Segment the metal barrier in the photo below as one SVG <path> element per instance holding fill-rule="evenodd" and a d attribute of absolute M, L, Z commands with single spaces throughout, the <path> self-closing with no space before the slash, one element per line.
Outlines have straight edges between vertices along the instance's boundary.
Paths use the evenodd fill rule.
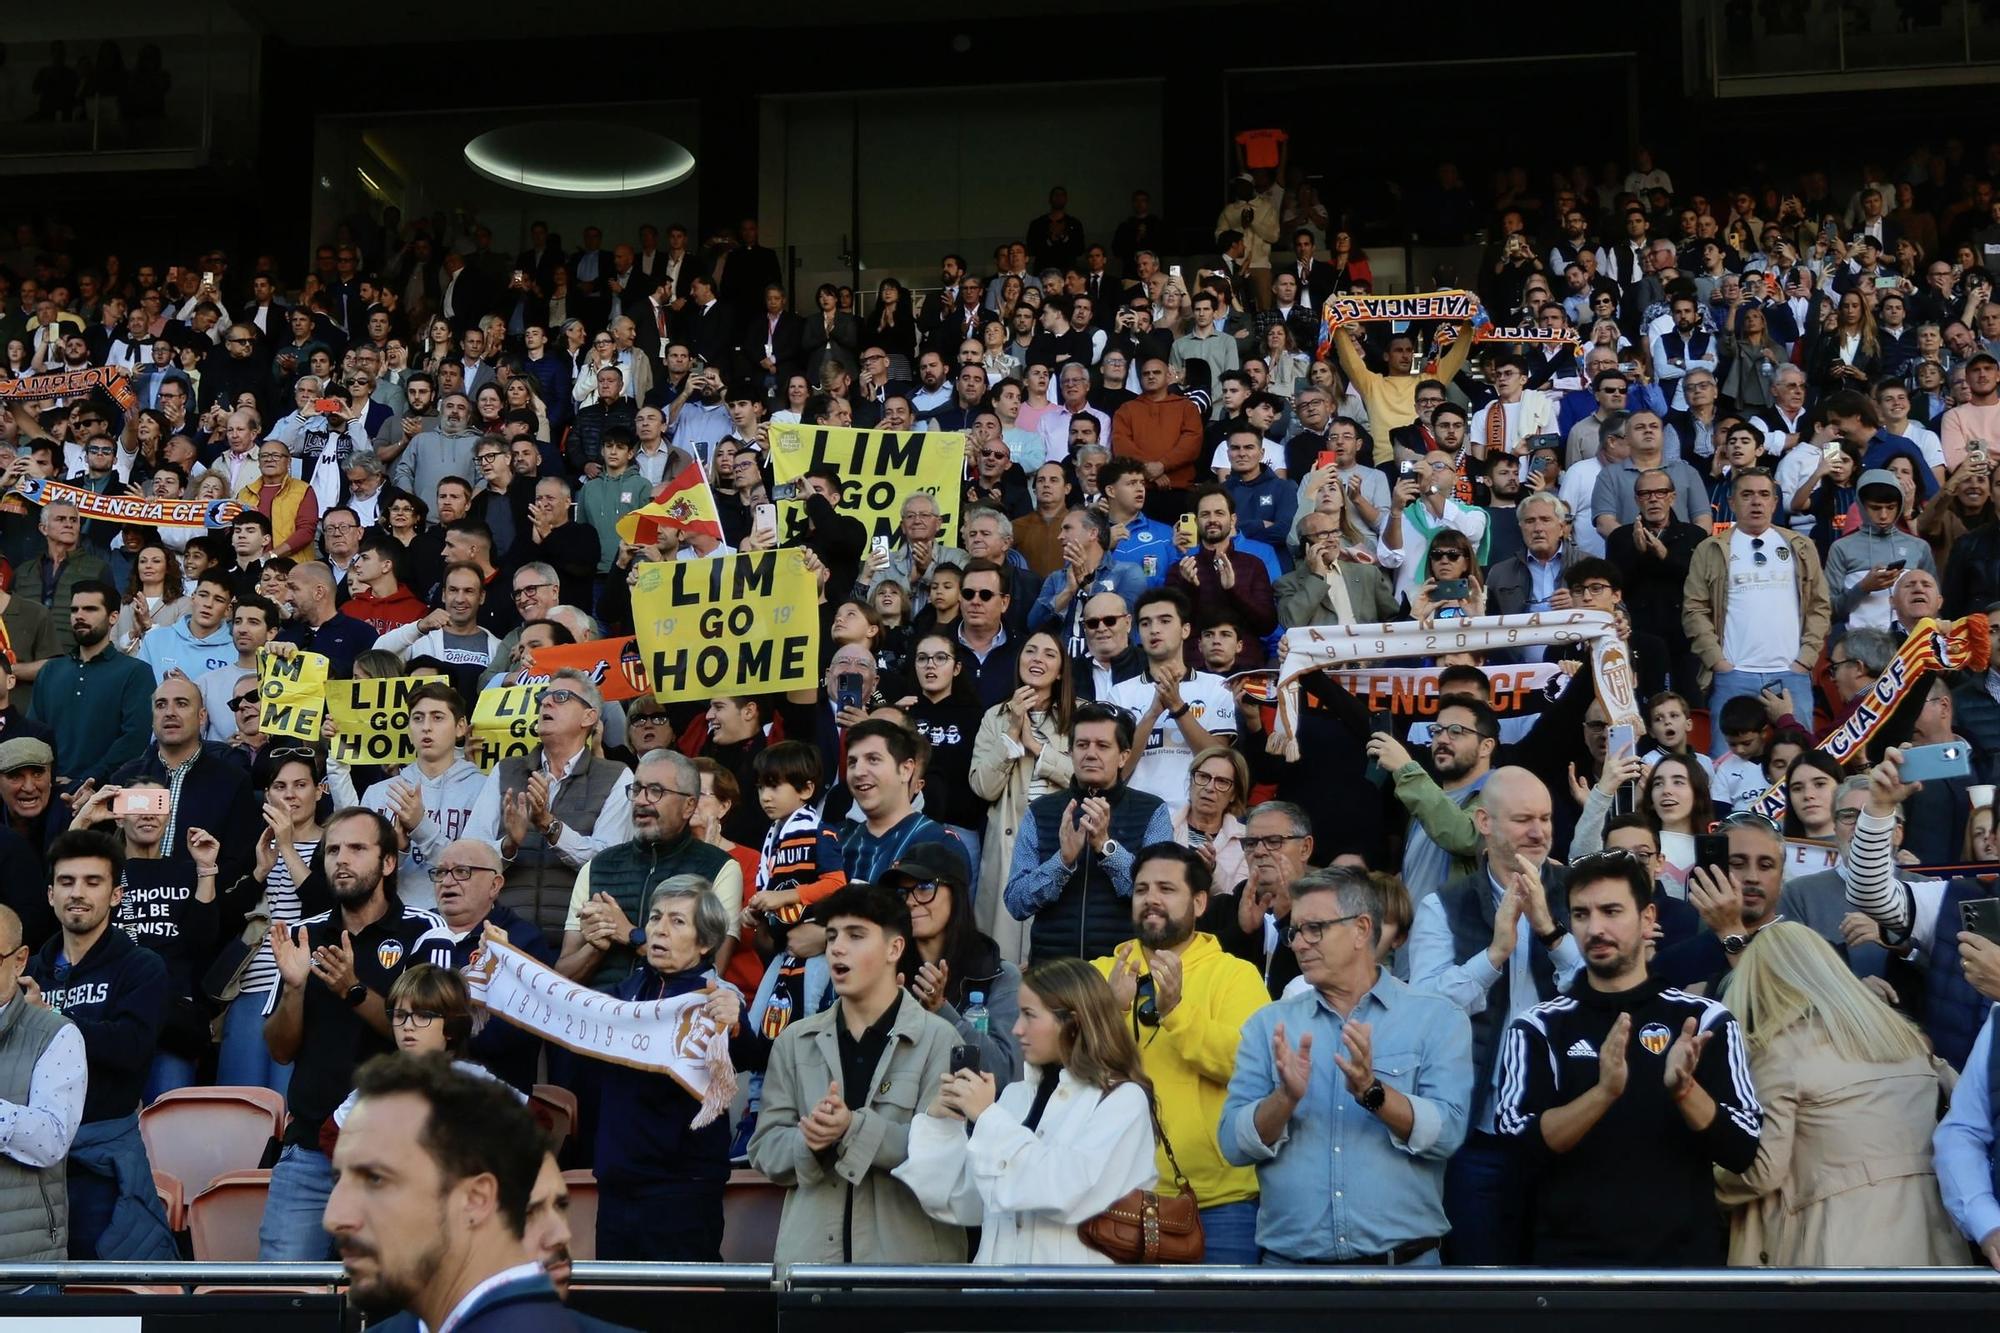
<path fill-rule="evenodd" d="M 604 1319 L 639 1329 L 717 1325 L 736 1333 L 847 1333 L 857 1328 L 919 1328 L 943 1333 L 1088 1327 L 1094 1333 L 1177 1333 L 1226 1329 L 1258 1333 L 1319 1333 L 1332 1318 L 1362 1318 L 1389 1333 L 1434 1329 L 1450 1318 L 1477 1318 L 1482 1329 L 1600 1330 L 1613 1319 L 1622 1333 L 1683 1333 L 1696 1321 L 1705 1333 L 1819 1333 L 1829 1321 L 1876 1317 L 1935 1333 L 1987 1328 L 2000 1298 L 2000 1275 L 1983 1269 L 1769 1271 L 1765 1270 L 1632 1271 L 1428 1269 L 1077 1268 L 701 1265 L 582 1262 L 574 1268 L 572 1305 Z M 12 1317 L 123 1315 L 145 1330 L 354 1331 L 360 1322 L 336 1293 L 309 1295 L 10 1296 L 0 1313 Z M 330 1286 L 344 1280 L 338 1264 L 74 1264 L 0 1265 L 0 1285 Z"/>

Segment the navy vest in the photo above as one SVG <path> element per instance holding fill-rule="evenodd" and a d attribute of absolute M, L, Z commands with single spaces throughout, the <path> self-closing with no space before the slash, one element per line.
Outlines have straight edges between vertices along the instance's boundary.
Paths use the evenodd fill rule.
<path fill-rule="evenodd" d="M 1129 897 L 1119 896 L 1094 847 L 1085 847 L 1056 901 L 1037 912 L 1032 925 L 1030 956 L 1036 962 L 1067 955 L 1087 959 L 1106 956 L 1133 934 Z M 1156 796 L 1120 785 L 1103 794 L 1112 802 L 1108 837 L 1135 855 L 1143 845 L 1147 826 L 1162 803 Z M 1070 801 L 1082 799 L 1084 793 L 1074 787 L 1037 798 L 1028 810 L 1037 832 L 1037 849 L 1052 856 L 1060 849 L 1060 821 Z"/>
<path fill-rule="evenodd" d="M 1962 903 L 1993 896 L 1991 890 L 1973 880 L 1955 879 L 1950 882 L 1940 902 L 1931 953 L 1924 971 L 1926 997 L 1923 1024 L 1937 1055 L 1958 1070 L 1962 1070 L 1992 1006 L 1965 978 L 1963 966 L 1955 943 Z"/>
<path fill-rule="evenodd" d="M 1493 884 L 1483 852 L 1474 871 L 1447 884 L 1437 892 L 1452 934 L 1454 961 L 1461 963 L 1487 950 L 1493 943 L 1495 908 Z M 1487 1098 L 1492 1089 L 1498 1046 L 1511 1017 L 1508 1000 L 1508 967 L 1504 967 L 1488 994 L 1488 1003 L 1480 1013 L 1469 1015 L 1472 1030 L 1474 1069 L 1474 1098 L 1470 1113 L 1475 1124 L 1483 1118 Z M 1556 997 L 1555 973 L 1547 949 L 1532 940 L 1529 947 L 1530 970 L 1540 1002 Z M 1548 907 L 1556 923 L 1567 921 L 1566 895 L 1561 869 L 1545 862 L 1542 875 Z"/>

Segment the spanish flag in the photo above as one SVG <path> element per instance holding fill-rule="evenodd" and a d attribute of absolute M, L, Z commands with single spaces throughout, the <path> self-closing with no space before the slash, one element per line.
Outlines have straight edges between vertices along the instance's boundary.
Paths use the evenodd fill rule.
<path fill-rule="evenodd" d="M 649 503 L 625 515 L 615 526 L 621 540 L 639 546 L 653 545 L 658 541 L 661 529 L 669 527 L 688 532 L 707 534 L 720 540 L 722 534 L 713 493 L 698 461 L 665 482 Z"/>

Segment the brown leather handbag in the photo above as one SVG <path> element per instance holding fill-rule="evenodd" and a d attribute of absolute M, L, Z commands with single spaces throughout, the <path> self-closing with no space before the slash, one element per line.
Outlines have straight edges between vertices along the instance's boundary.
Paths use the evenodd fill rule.
<path fill-rule="evenodd" d="M 1152 1190 L 1132 1190 L 1102 1212 L 1079 1225 L 1079 1237 L 1086 1245 L 1121 1264 L 1197 1264 L 1205 1257 L 1205 1240 L 1197 1198 L 1180 1168 L 1149 1093 L 1148 1099 L 1154 1130 L 1172 1168 L 1177 1193 L 1166 1197 Z"/>

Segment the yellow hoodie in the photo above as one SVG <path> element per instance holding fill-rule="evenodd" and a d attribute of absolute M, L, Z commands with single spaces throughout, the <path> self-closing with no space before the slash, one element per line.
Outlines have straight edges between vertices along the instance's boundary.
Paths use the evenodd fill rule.
<path fill-rule="evenodd" d="M 1145 1071 L 1153 1083 L 1162 1124 L 1201 1207 L 1207 1208 L 1258 1197 L 1255 1168 L 1230 1166 L 1221 1155 L 1216 1137 L 1243 1027 L 1248 1018 L 1270 1000 L 1256 967 L 1223 951 L 1214 935 L 1197 932 L 1182 951 L 1182 997 L 1157 1028 L 1139 1025 L 1138 1041 Z M 1172 1168 L 1163 1151 L 1156 1153 L 1161 1192 L 1174 1189 Z M 1116 958 L 1100 956 L 1092 964 L 1108 978 Z M 1145 955 L 1133 940 L 1130 956 L 1147 972 Z"/>

